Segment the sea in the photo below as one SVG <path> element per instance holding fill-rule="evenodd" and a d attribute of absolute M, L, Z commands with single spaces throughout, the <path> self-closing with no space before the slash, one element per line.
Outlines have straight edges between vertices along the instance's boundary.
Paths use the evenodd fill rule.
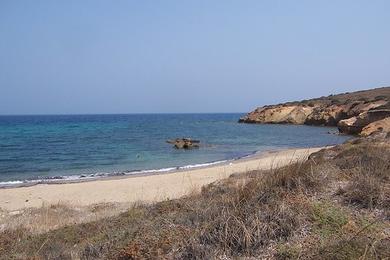
<path fill-rule="evenodd" d="M 319 127 L 299 125 L 279 125 L 239 124 L 238 119 L 244 114 L 236 113 L 220 114 L 126 114 L 104 115 L 51 115 L 17 116 L 0 116 L 0 187 L 56 181 L 77 180 L 115 176 L 151 173 L 163 173 L 178 169 L 202 167 L 248 156 L 252 154 L 289 148 L 316 147 L 342 143 L 350 137 L 335 134 L 337 129 L 329 127 Z M 202 141 L 200 149 L 177 150 L 165 141 L 179 137 L 188 137 Z"/>

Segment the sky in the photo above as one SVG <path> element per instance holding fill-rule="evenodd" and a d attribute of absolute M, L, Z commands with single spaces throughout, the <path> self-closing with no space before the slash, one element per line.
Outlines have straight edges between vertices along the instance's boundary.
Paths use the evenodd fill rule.
<path fill-rule="evenodd" d="M 390 1 L 384 0 L 302 1 L 220 0 L 159 0 L 126 1 L 72 0 L 54 1 L 0 0 L 0 114 L 85 114 L 116 113 L 166 113 L 247 112 L 257 106 L 390 85 Z"/>

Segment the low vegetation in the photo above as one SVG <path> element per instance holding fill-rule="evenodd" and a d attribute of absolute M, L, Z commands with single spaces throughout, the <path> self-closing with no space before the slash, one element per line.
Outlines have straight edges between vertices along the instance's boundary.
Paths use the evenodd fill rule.
<path fill-rule="evenodd" d="M 108 216 L 84 223 L 53 226 L 44 230 L 30 229 L 24 225 L 14 225 L 5 227 L 0 234 L 0 256 L 4 259 L 209 259 L 228 259 L 238 257 L 247 257 L 277 259 L 387 259 L 390 255 L 390 139 L 387 137 L 358 139 L 312 155 L 307 161 L 268 171 L 259 171 L 238 175 L 234 175 L 227 179 L 204 187 L 200 194 L 192 194 L 182 199 L 165 201 L 151 205 L 139 204 L 118 215 Z"/>

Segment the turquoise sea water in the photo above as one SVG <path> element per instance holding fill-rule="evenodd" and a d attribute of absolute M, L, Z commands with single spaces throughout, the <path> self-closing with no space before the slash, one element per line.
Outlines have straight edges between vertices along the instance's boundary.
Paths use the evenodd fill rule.
<path fill-rule="evenodd" d="M 181 166 L 190 167 L 206 163 L 237 158 L 259 151 L 272 150 L 286 148 L 321 146 L 341 143 L 349 137 L 330 134 L 328 132 L 336 131 L 332 128 L 286 125 L 258 125 L 238 124 L 237 120 L 242 114 L 139 114 L 135 115 L 72 115 L 50 116 L 0 116 L 0 185 L 12 181 L 31 181 L 45 179 L 77 178 L 82 177 L 112 175 L 131 174 L 135 171 L 158 169 L 163 169 Z M 189 137 L 200 140 L 204 145 L 200 149 L 188 150 L 177 150 L 165 142 L 168 138 Z"/>

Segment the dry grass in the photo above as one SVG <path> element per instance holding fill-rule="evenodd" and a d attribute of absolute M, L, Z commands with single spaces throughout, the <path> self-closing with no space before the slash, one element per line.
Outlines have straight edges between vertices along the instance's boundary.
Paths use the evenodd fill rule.
<path fill-rule="evenodd" d="M 369 175 L 361 174 L 363 175 L 355 175 L 345 188 L 340 188 L 337 194 L 343 195 L 345 199 L 348 203 L 356 204 L 366 208 L 370 208 L 371 209 L 379 206 L 383 206 L 388 207 L 388 200 L 385 196 L 389 194 L 385 194 L 384 189 L 382 186 L 382 182 L 377 178 L 373 177 Z"/>
<path fill-rule="evenodd" d="M 111 203 L 97 204 L 86 207 L 78 207 L 63 203 L 60 203 L 48 206 L 43 205 L 41 208 L 29 208 L 22 210 L 9 212 L 5 211 L 0 211 L 0 231 L 8 229 L 24 229 L 34 234 L 47 232 L 54 229 L 69 225 L 90 222 L 116 215 L 126 210 L 130 206 L 126 204 L 117 204 Z"/>
<path fill-rule="evenodd" d="M 36 234 L 30 232 L 24 228 L 11 229 L 7 229 L 2 232 L 0 236 L 0 253 L 1 259 L 25 259 L 30 257 L 37 259 L 67 259 L 83 257 L 89 259 L 100 256 L 102 251 L 108 251 L 112 246 L 121 246 L 122 238 L 132 234 L 144 216 L 144 208 L 135 206 L 124 213 L 114 217 L 110 217 L 86 223 L 74 225 L 70 225 L 44 233 Z"/>
<path fill-rule="evenodd" d="M 390 252 L 390 242 L 389 235 L 386 230 L 389 228 L 388 223 L 379 222 L 378 219 L 373 219 L 361 221 L 350 215 L 343 216 L 349 219 L 341 228 L 335 230 L 327 239 L 319 240 L 317 245 L 308 247 L 303 254 L 303 259 L 388 259 Z"/>
<path fill-rule="evenodd" d="M 390 154 L 389 146 L 365 142 L 348 143 L 333 150 L 323 151 L 313 156 L 307 161 L 268 171 L 260 171 L 234 176 L 202 188 L 202 193 L 194 193 L 182 199 L 166 201 L 151 205 L 137 205 L 117 216 L 107 216 L 88 223 L 73 225 L 69 222 L 58 226 L 50 225 L 52 230 L 47 232 L 21 225 L 6 229 L 0 235 L 0 254 L 3 259 L 34 257 L 38 259 L 171 259 L 202 259 L 223 258 L 227 259 L 241 256 L 262 258 L 295 259 L 380 259 L 389 255 L 390 242 L 388 238 L 390 230 L 389 220 L 384 212 L 388 207 L 389 163 L 387 159 Z M 56 215 L 78 215 L 70 209 L 68 214 L 60 209 Z M 339 184 L 343 182 L 342 191 L 337 192 Z"/>
<path fill-rule="evenodd" d="M 307 164 L 296 164 L 269 172 L 264 175 L 260 173 L 256 175 L 251 172 L 250 177 L 242 176 L 238 179 L 230 178 L 223 182 L 205 187 L 200 195 L 173 201 L 169 201 L 155 205 L 151 210 L 157 217 L 154 221 L 152 226 L 146 225 L 124 249 L 120 251 L 119 258 L 129 259 L 156 256 L 176 257 L 186 259 L 204 259 L 215 255 L 240 256 L 255 255 L 263 250 L 273 241 L 284 241 L 303 226 L 307 220 L 308 202 L 301 195 L 303 191 L 308 194 L 320 188 L 319 183 L 323 176 L 314 174 L 311 165 Z"/>
<path fill-rule="evenodd" d="M 390 150 L 388 146 L 371 145 L 366 143 L 358 143 L 338 155 L 335 160 L 336 164 L 346 171 L 349 181 L 346 186 L 339 189 L 338 194 L 343 196 L 345 200 L 349 203 L 372 209 L 375 208 L 381 208 L 390 209 Z"/>

